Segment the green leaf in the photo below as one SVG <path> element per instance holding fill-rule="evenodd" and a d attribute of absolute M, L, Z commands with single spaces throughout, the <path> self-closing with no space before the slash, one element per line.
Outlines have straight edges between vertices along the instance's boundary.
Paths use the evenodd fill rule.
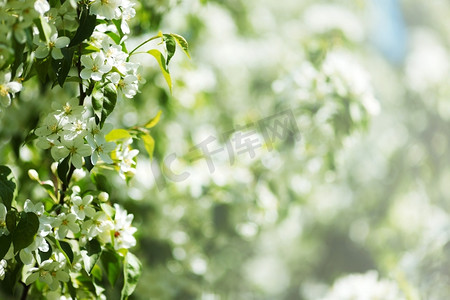
<path fill-rule="evenodd" d="M 14 177 L 11 170 L 6 166 L 0 166 L 0 198 L 3 203 L 7 208 L 9 210 L 14 197 L 14 193 L 16 186 Z"/>
<path fill-rule="evenodd" d="M 115 33 L 110 31 L 106 31 L 105 34 L 109 36 L 117 45 L 119 45 L 121 40 L 120 36 Z"/>
<path fill-rule="evenodd" d="M 39 220 L 36 214 L 32 212 L 22 212 L 21 217 L 16 229 L 13 233 L 12 241 L 14 246 L 14 251 L 17 252 L 25 248 L 31 244 L 34 240 L 34 239 L 39 227 Z"/>
<path fill-rule="evenodd" d="M 67 177 L 69 169 L 69 162 L 70 158 L 68 155 L 62 162 L 58 164 L 57 171 L 58 176 L 61 181 L 64 185 L 66 185 L 68 184 L 67 179 Z"/>
<path fill-rule="evenodd" d="M 50 40 L 51 32 L 52 31 L 50 26 L 46 20 L 41 16 L 40 18 L 34 20 L 34 22 L 37 27 L 39 32 L 39 36 L 42 41 L 46 41 L 48 42 Z"/>
<path fill-rule="evenodd" d="M 71 278 L 67 283 L 68 290 L 70 295 L 72 299 L 76 299 L 77 297 L 77 295 L 75 287 L 74 287 Z"/>
<path fill-rule="evenodd" d="M 153 127 L 159 122 L 162 111 L 161 110 L 159 111 L 158 112 L 155 117 L 154 117 L 143 126 L 147 128 L 151 128 Z"/>
<path fill-rule="evenodd" d="M 124 37 L 124 33 L 123 33 L 121 25 L 122 21 L 121 17 L 120 19 L 113 19 L 112 21 L 116 28 L 120 36 L 120 40 L 121 39 Z"/>
<path fill-rule="evenodd" d="M 124 265 L 124 285 L 121 294 L 121 299 L 123 300 L 128 298 L 134 291 L 136 287 L 142 272 L 142 267 L 141 263 L 136 256 L 129 252 L 128 252 L 125 258 Z"/>
<path fill-rule="evenodd" d="M 6 226 L 9 232 L 11 233 L 15 230 L 16 226 L 16 212 L 14 211 L 9 211 L 6 216 Z"/>
<path fill-rule="evenodd" d="M 74 49 L 72 48 L 62 48 L 61 51 L 63 55 L 63 58 L 60 63 L 58 68 L 55 73 L 56 73 L 58 82 L 61 87 L 63 87 L 63 85 L 67 77 L 71 67 L 72 67 L 72 62 L 74 53 Z"/>
<path fill-rule="evenodd" d="M 83 41 L 91 36 L 93 32 L 96 25 L 96 15 L 93 15 L 89 14 L 89 10 L 86 6 L 85 8 L 83 8 L 81 13 L 79 22 L 79 26 L 77 30 L 68 47 L 73 47 L 71 46 L 77 45 L 83 42 Z"/>
<path fill-rule="evenodd" d="M 146 133 L 147 134 L 143 134 L 140 136 L 144 143 L 145 148 L 147 151 L 151 160 L 152 160 L 153 156 L 154 149 L 155 145 L 155 141 L 154 140 L 150 134 Z"/>
<path fill-rule="evenodd" d="M 22 142 L 22 146 L 25 145 L 38 138 L 38 136 L 34 133 L 34 129 L 30 131 L 25 138 L 23 144 Z"/>
<path fill-rule="evenodd" d="M 112 84 L 107 84 L 104 89 L 103 93 L 104 95 L 102 108 L 101 113 L 100 127 L 103 127 L 103 125 L 107 117 L 111 114 L 115 107 L 117 100 L 117 92 L 115 86 Z"/>
<path fill-rule="evenodd" d="M 0 236 L 0 260 L 3 259 L 3 258 L 9 250 L 12 240 L 12 235 L 10 234 L 8 235 L 4 235 Z"/>
<path fill-rule="evenodd" d="M 51 65 L 51 61 L 50 57 L 48 57 L 42 60 L 35 60 L 37 61 L 33 65 L 36 71 L 37 75 L 39 79 L 43 84 L 47 83 L 47 78 Z"/>
<path fill-rule="evenodd" d="M 167 52 L 167 59 L 166 64 L 168 65 L 171 59 L 175 53 L 176 49 L 176 42 L 174 38 L 174 37 L 169 34 L 164 34 L 164 40 Z"/>
<path fill-rule="evenodd" d="M 59 241 L 60 246 L 62 250 L 63 250 L 69 259 L 71 264 L 72 262 L 73 264 L 74 255 L 72 250 L 72 246 L 67 242 L 63 241 Z"/>
<path fill-rule="evenodd" d="M 49 247 L 49 250 L 46 252 L 44 252 L 40 250 L 38 250 L 39 255 L 41 259 L 41 261 L 44 261 L 50 258 L 52 253 L 52 247 Z"/>
<path fill-rule="evenodd" d="M 127 130 L 123 129 L 114 129 L 108 133 L 105 137 L 106 140 L 109 141 L 113 141 L 121 139 L 130 138 L 131 138 L 131 135 Z"/>
<path fill-rule="evenodd" d="M 188 42 L 181 36 L 177 34 L 173 33 L 169 34 L 174 38 L 177 43 L 181 48 L 186 55 L 190 58 Z"/>
<path fill-rule="evenodd" d="M 82 43 L 81 54 L 84 55 L 89 54 L 95 52 L 99 52 L 100 50 L 100 49 L 90 44 L 86 43 Z"/>
<path fill-rule="evenodd" d="M 119 256 L 114 252 L 110 250 L 107 250 L 102 252 L 101 257 L 101 262 L 104 269 L 106 273 L 109 283 L 113 286 L 114 286 L 120 274 L 120 265 Z"/>
<path fill-rule="evenodd" d="M 111 185 L 108 179 L 105 175 L 98 173 L 93 173 L 91 176 L 91 178 L 94 183 L 99 191 L 104 191 L 110 194 L 112 189 Z"/>
<path fill-rule="evenodd" d="M 172 92 L 172 83 L 170 74 L 167 68 L 167 67 L 164 56 L 163 55 L 161 52 L 155 49 L 153 49 L 146 52 L 148 53 L 154 57 L 157 61 L 159 65 L 165 79 L 168 85 L 170 92 Z"/>
<path fill-rule="evenodd" d="M 87 273 L 90 274 L 94 266 L 100 257 L 102 250 L 100 244 L 97 239 L 93 239 L 90 241 L 88 241 L 85 247 L 87 251 L 81 251 L 81 253 L 84 265 L 84 268 Z"/>

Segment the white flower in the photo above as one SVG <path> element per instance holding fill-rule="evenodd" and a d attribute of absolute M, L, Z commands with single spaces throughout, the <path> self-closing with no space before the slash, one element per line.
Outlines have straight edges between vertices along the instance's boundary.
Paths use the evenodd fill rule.
<path fill-rule="evenodd" d="M 22 89 L 22 84 L 18 82 L 14 81 L 11 81 L 11 73 L 5 73 L 1 74 L 0 72 L 0 105 L 6 107 L 10 106 L 11 100 L 11 95 L 13 95 L 18 92 Z"/>
<path fill-rule="evenodd" d="M 95 209 L 89 204 L 93 201 L 93 197 L 92 195 L 88 195 L 82 198 L 79 196 L 75 196 L 71 199 L 72 203 L 71 212 L 77 216 L 79 220 L 84 220 L 86 216 L 91 217 L 93 217 L 95 213 Z"/>
<path fill-rule="evenodd" d="M 79 75 L 84 79 L 91 79 L 97 81 L 101 80 L 103 75 L 111 70 L 112 66 L 110 64 L 106 63 L 104 55 L 100 52 L 97 52 L 90 55 L 83 55 L 81 58 L 81 62 L 84 68 Z"/>
<path fill-rule="evenodd" d="M 61 142 L 61 146 L 54 147 L 55 151 L 51 151 L 53 158 L 57 161 L 70 155 L 72 164 L 78 169 L 82 168 L 83 162 L 83 157 L 88 156 L 92 154 L 91 147 L 90 147 L 84 143 L 84 138 L 78 137 L 72 140 L 66 140 Z"/>
<path fill-rule="evenodd" d="M 64 269 L 65 263 L 65 259 L 62 253 L 52 254 L 53 259 L 49 259 L 41 263 L 38 267 L 34 267 L 29 270 L 29 274 L 24 282 L 28 285 L 32 283 L 38 279 L 42 282 L 47 284 L 51 290 L 56 290 L 59 286 L 61 281 L 66 282 L 69 280 L 69 276 L 68 272 Z"/>
<path fill-rule="evenodd" d="M 39 127 L 35 130 L 35 134 L 39 137 L 45 137 L 41 140 L 54 140 L 58 139 L 59 136 L 63 135 L 62 131 L 63 131 L 64 122 L 63 122 L 55 116 L 53 115 L 48 115 L 44 120 L 43 125 Z M 41 148 L 46 149 L 50 148 L 45 146 L 47 143 L 43 142 L 45 143 L 41 144 Z"/>
<path fill-rule="evenodd" d="M 120 12 L 119 7 L 121 0 L 94 0 L 91 2 L 90 11 L 91 14 L 95 14 L 101 17 L 103 17 L 107 19 L 113 19 L 119 16 L 120 16 Z"/>
<path fill-rule="evenodd" d="M 30 265 L 34 263 L 34 257 L 33 252 L 34 252 L 38 249 L 42 252 L 48 252 L 50 249 L 49 245 L 43 236 L 37 235 L 35 239 L 32 244 L 31 244 L 27 247 L 21 250 L 19 254 L 21 259 L 24 264 L 26 264 Z"/>
<path fill-rule="evenodd" d="M 82 120 L 76 120 L 76 121 L 69 123 L 68 123 L 63 127 L 64 131 L 65 134 L 63 136 L 64 140 L 72 140 L 77 137 L 83 137 L 87 135 L 87 124 Z"/>
<path fill-rule="evenodd" d="M 114 221 L 114 247 L 116 250 L 123 249 L 123 248 L 127 249 L 136 245 L 136 240 L 133 235 L 137 230 L 135 227 L 131 226 L 132 221 L 134 216 L 131 214 L 127 214 L 127 211 L 123 209 L 117 204 L 114 205 L 116 211 Z"/>
<path fill-rule="evenodd" d="M 122 0 L 122 5 L 121 3 L 122 9 L 122 19 L 121 28 L 123 33 L 128 34 L 130 33 L 130 29 L 128 23 L 129 20 L 133 18 L 136 14 L 136 12 L 134 8 L 133 9 L 134 3 L 128 0 Z"/>
<path fill-rule="evenodd" d="M 110 158 L 109 153 L 113 151 L 116 147 L 116 144 L 113 142 L 106 142 L 105 138 L 101 136 L 98 136 L 94 138 L 90 135 L 86 137 L 86 138 L 93 151 L 91 158 L 92 164 L 96 164 L 99 158 L 101 158 L 105 163 L 109 164 L 113 163 L 112 159 Z"/>
<path fill-rule="evenodd" d="M 134 75 L 126 75 L 123 79 L 119 80 L 118 85 L 118 90 L 121 91 L 126 98 L 132 98 L 137 94 L 138 88 L 138 78 Z"/>
<path fill-rule="evenodd" d="M 121 69 L 121 66 L 125 63 L 128 56 L 125 52 L 122 51 L 122 47 L 113 43 L 112 45 L 109 39 L 103 39 L 101 48 L 102 47 L 107 63 L 118 68 L 120 72 L 124 73 L 127 70 Z"/>
<path fill-rule="evenodd" d="M 69 230 L 74 233 L 79 233 L 80 229 L 79 225 L 76 223 L 77 217 L 74 213 L 70 213 L 66 215 L 65 213 L 61 213 L 61 214 L 57 216 L 53 223 L 53 226 L 58 228 L 57 234 L 59 239 L 61 239 L 65 238 L 69 231 Z"/>
<path fill-rule="evenodd" d="M 53 104 L 52 107 L 56 110 L 55 112 L 55 116 L 59 119 L 63 120 L 65 123 L 68 122 L 74 122 L 82 118 L 83 113 L 87 110 L 84 106 L 78 104 L 78 100 L 75 98 L 65 102 L 62 105 L 58 103 Z"/>
<path fill-rule="evenodd" d="M 34 4 L 34 6 L 35 10 L 41 14 L 41 16 L 45 14 L 44 13 L 50 10 L 50 6 L 48 2 L 45 0 L 36 0 Z"/>
<path fill-rule="evenodd" d="M 101 129 L 100 129 L 99 125 L 96 124 L 94 116 L 88 120 L 87 125 L 88 136 L 95 139 L 99 137 L 103 137 L 112 130 L 113 126 L 111 123 L 105 123 Z"/>
<path fill-rule="evenodd" d="M 6 226 L 6 219 L 7 209 L 5 205 L 1 203 L 0 204 L 0 236 L 9 234 L 9 232 Z"/>
<path fill-rule="evenodd" d="M 132 143 L 132 139 L 130 137 L 130 139 L 124 142 L 119 148 L 116 152 L 116 156 L 120 162 L 119 163 L 119 174 L 124 180 L 125 178 L 125 174 L 128 173 L 134 174 L 136 162 L 132 159 L 138 155 L 139 151 L 136 149 L 132 149 L 128 146 Z"/>
<path fill-rule="evenodd" d="M 51 52 L 52 57 L 55 59 L 62 59 L 63 55 L 60 48 L 64 48 L 68 46 L 71 40 L 67 37 L 58 37 L 58 33 L 56 32 L 51 35 L 50 40 L 45 42 L 39 41 L 35 41 L 35 44 L 39 45 L 38 46 L 38 47 L 35 51 L 35 57 L 39 59 L 41 59 L 46 58 Z"/>
<path fill-rule="evenodd" d="M 113 230 L 114 226 L 112 222 L 106 213 L 102 211 L 98 211 L 90 220 L 85 221 L 82 225 L 82 233 L 86 235 L 89 240 L 101 234 L 103 242 L 110 242 L 110 231 Z"/>
<path fill-rule="evenodd" d="M 5 270 L 7 266 L 7 261 L 3 259 L 0 262 L 0 280 L 3 280 L 5 276 L 6 270 Z"/>

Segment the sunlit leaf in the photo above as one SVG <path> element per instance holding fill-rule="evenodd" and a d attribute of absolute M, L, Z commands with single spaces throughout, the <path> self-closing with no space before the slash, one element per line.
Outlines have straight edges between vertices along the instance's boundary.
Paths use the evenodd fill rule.
<path fill-rule="evenodd" d="M 167 68 L 166 62 L 164 57 L 162 53 L 159 51 L 155 49 L 153 49 L 146 52 L 148 53 L 154 57 L 157 61 L 159 65 L 165 79 L 169 87 L 170 92 L 172 92 L 172 83 L 170 74 Z"/>
<path fill-rule="evenodd" d="M 144 143 L 145 148 L 151 160 L 153 159 L 153 155 L 155 144 L 155 142 L 153 138 L 150 134 L 146 133 L 147 134 L 143 134 L 140 136 L 142 140 Z"/>
<path fill-rule="evenodd" d="M 181 48 L 186 55 L 190 58 L 188 42 L 181 36 L 177 34 L 173 33 L 171 33 L 170 36 L 172 36 L 175 40 L 177 43 Z"/>
<path fill-rule="evenodd" d="M 131 138 L 131 136 L 129 132 L 127 130 L 123 129 L 114 129 L 108 133 L 105 137 L 106 140 L 109 141 L 113 141 L 121 139 Z"/>
<path fill-rule="evenodd" d="M 161 110 L 159 111 L 158 112 L 155 117 L 154 117 L 143 126 L 147 128 L 151 128 L 153 127 L 159 122 L 162 112 Z"/>

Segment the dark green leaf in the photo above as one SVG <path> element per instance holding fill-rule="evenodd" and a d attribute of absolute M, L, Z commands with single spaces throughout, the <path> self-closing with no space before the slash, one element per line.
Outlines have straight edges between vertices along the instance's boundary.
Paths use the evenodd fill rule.
<path fill-rule="evenodd" d="M 85 161 L 85 165 L 84 166 L 88 171 L 89 172 L 94 168 L 94 164 L 93 166 L 91 159 L 91 156 L 86 156 L 88 157 L 84 157 Z"/>
<path fill-rule="evenodd" d="M 16 212 L 14 211 L 9 211 L 6 216 L 6 225 L 9 232 L 11 233 L 15 230 L 16 226 Z"/>
<path fill-rule="evenodd" d="M 71 278 L 67 283 L 68 288 L 69 292 L 70 295 L 72 299 L 77 299 L 77 295 L 76 290 L 72 283 L 72 282 Z"/>
<path fill-rule="evenodd" d="M 124 284 L 121 295 L 121 299 L 127 299 L 134 291 L 142 272 L 142 267 L 141 263 L 136 256 L 129 252 L 128 252 L 125 258 L 124 265 Z"/>
<path fill-rule="evenodd" d="M 15 231 L 13 232 L 13 236 L 12 240 L 14 247 L 14 251 L 17 252 L 22 249 L 27 247 L 33 242 L 39 227 L 39 220 L 35 213 L 31 212 L 22 212 L 20 216 L 20 220 L 17 226 Z"/>
<path fill-rule="evenodd" d="M 25 138 L 24 142 L 23 142 L 22 146 L 25 145 L 34 140 L 37 139 L 37 135 L 34 133 L 34 129 L 32 130 L 31 130 Z"/>
<path fill-rule="evenodd" d="M 171 35 L 182 49 L 185 54 L 190 58 L 189 51 L 188 42 L 181 36 L 177 34 L 173 33 L 169 34 Z"/>
<path fill-rule="evenodd" d="M 49 72 L 51 65 L 50 63 L 51 61 L 50 57 L 45 58 L 47 59 L 40 60 L 36 60 L 34 67 L 38 76 L 39 80 L 44 84 L 47 83 L 47 76 Z"/>
<path fill-rule="evenodd" d="M 96 15 L 93 15 L 89 14 L 89 10 L 86 6 L 82 10 L 80 17 L 80 21 L 79 26 L 76 32 L 69 45 L 69 47 L 82 43 L 85 39 L 89 38 L 92 34 L 96 25 Z"/>
<path fill-rule="evenodd" d="M 175 53 L 176 49 L 176 42 L 173 36 L 169 34 L 164 34 L 164 38 L 165 44 L 167 51 L 167 58 L 166 65 L 168 65 L 171 59 Z"/>
<path fill-rule="evenodd" d="M 68 243 L 64 241 L 59 241 L 59 243 L 62 249 L 66 254 L 70 261 L 71 264 L 73 261 L 74 255 L 72 250 L 72 246 Z"/>
<path fill-rule="evenodd" d="M 12 241 L 11 237 L 13 236 L 10 234 L 8 235 L 4 235 L 0 236 L 0 261 L 5 256 L 9 249 Z"/>
<path fill-rule="evenodd" d="M 99 191 L 104 191 L 110 194 L 112 189 L 110 182 L 109 182 L 107 177 L 105 175 L 98 173 L 93 173 L 91 176 L 91 178 Z"/>
<path fill-rule="evenodd" d="M 49 247 L 49 251 L 45 252 L 43 252 L 39 250 L 38 249 L 39 256 L 40 254 L 41 261 L 44 261 L 50 258 L 52 253 L 52 249 L 53 248 Z"/>
<path fill-rule="evenodd" d="M 103 94 L 104 94 L 102 110 L 101 114 L 100 127 L 103 127 L 103 125 L 107 117 L 111 114 L 115 107 L 117 100 L 117 92 L 115 87 L 113 84 L 109 84 L 105 86 Z"/>
<path fill-rule="evenodd" d="M 74 53 L 74 49 L 72 48 L 62 48 L 61 51 L 64 57 L 63 58 L 58 69 L 55 73 L 56 73 L 59 85 L 62 87 L 67 77 L 71 67 L 72 67 L 72 62 Z"/>
<path fill-rule="evenodd" d="M 12 173 L 11 169 L 10 169 L 6 166 L 0 166 L 0 198 L 3 203 L 7 208 L 8 210 L 11 208 L 11 204 L 14 197 L 14 192 L 16 187 L 15 180 Z"/>
<path fill-rule="evenodd" d="M 120 274 L 121 268 L 118 254 L 110 250 L 107 250 L 102 252 L 101 257 L 101 262 L 104 269 L 106 273 L 109 283 L 113 286 L 114 286 Z"/>
<path fill-rule="evenodd" d="M 58 164 L 57 171 L 58 176 L 61 181 L 64 185 L 66 185 L 68 184 L 67 180 L 67 176 L 69 171 L 69 162 L 70 158 L 68 155 L 62 162 Z"/>
<path fill-rule="evenodd" d="M 98 260 L 101 254 L 102 250 L 99 242 L 95 239 L 94 239 L 86 243 L 86 252 L 82 251 L 81 253 L 84 264 L 84 268 L 87 273 L 90 274 L 94 266 Z"/>

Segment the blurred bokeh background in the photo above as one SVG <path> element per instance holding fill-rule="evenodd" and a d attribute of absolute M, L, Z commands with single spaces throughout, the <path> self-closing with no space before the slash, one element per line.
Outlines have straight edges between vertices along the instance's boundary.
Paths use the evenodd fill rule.
<path fill-rule="evenodd" d="M 153 162 L 148 158 L 141 142 L 134 145 L 141 148 L 136 175 L 128 185 L 118 177 L 112 179 L 111 197 L 135 215 L 138 243 L 135 251 L 145 264 L 142 278 L 132 299 L 299 299 L 303 300 L 330 299 L 447 299 L 450 294 L 450 200 L 450 158 L 449 154 L 450 106 L 450 20 L 450 2 L 443 0 L 424 1 L 412 0 L 337 0 L 333 1 L 265 0 L 142 0 L 137 7 L 137 16 L 132 24 L 133 38 L 128 42 L 137 44 L 158 31 L 179 33 L 189 41 L 191 60 L 178 52 L 170 63 L 174 92 L 170 94 L 156 63 L 147 56 L 140 57 L 146 81 L 136 99 L 121 102 L 111 117 L 117 127 L 127 128 L 144 123 L 161 109 L 161 122 L 151 130 L 156 142 Z M 20 168 L 37 168 L 38 154 L 16 144 L 36 122 L 13 106 L 2 118 L 2 160 L 14 160 L 14 155 L 20 156 L 25 165 L 14 171 L 26 181 L 26 173 L 20 174 Z M 280 136 L 269 132 L 270 142 L 261 125 L 279 119 Z M 21 97 L 39 109 L 43 107 L 26 88 Z M 39 195 L 39 191 L 22 186 L 26 198 Z M 253 152 L 247 149 L 250 139 L 259 141 Z M 198 147 L 209 141 L 210 156 Z M 234 147 L 241 136 L 240 152 Z"/>

